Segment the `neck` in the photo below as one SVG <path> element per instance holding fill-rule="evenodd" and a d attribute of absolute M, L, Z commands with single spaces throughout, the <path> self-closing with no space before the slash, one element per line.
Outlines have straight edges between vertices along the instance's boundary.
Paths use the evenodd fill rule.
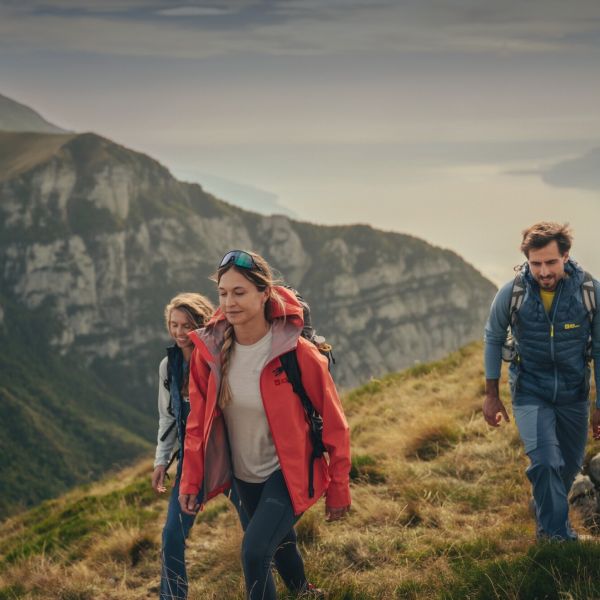
<path fill-rule="evenodd" d="M 265 336 L 268 332 L 271 324 L 263 317 L 262 319 L 242 325 L 234 326 L 235 338 L 238 343 L 244 345 L 251 345 L 257 342 Z"/>
<path fill-rule="evenodd" d="M 193 349 L 193 345 L 191 346 L 187 346 L 183 348 L 182 349 L 183 356 L 185 361 L 189 363 Z"/>

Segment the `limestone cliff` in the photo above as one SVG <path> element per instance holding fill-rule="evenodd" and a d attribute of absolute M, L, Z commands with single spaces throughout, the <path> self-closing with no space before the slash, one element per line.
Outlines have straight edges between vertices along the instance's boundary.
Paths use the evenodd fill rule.
<path fill-rule="evenodd" d="M 200 186 L 178 182 L 156 161 L 93 134 L 50 135 L 0 132 L 0 437 L 4 460 L 0 468 L 0 476 L 9 490 L 0 503 L 0 517 L 14 510 L 16 505 L 29 505 L 95 476 L 113 465 L 151 451 L 148 441 L 155 437 L 157 368 L 168 341 L 162 319 L 163 306 L 176 292 L 196 290 L 215 298 L 214 285 L 208 278 L 222 254 L 230 248 L 250 248 L 262 253 L 311 304 L 315 326 L 334 344 L 336 380 L 343 388 L 413 364 L 442 356 L 479 336 L 495 287 L 455 254 L 406 235 L 379 231 L 365 225 L 328 227 L 295 221 L 283 216 L 263 216 L 236 208 L 205 193 Z"/>
<path fill-rule="evenodd" d="M 317 328 L 333 342 L 337 358 L 336 377 L 343 386 L 352 386 L 365 379 L 421 361 L 437 358 L 481 335 L 482 325 L 495 287 L 453 252 L 436 248 L 410 236 L 378 231 L 366 226 L 325 227 L 294 221 L 282 216 L 264 217 L 228 205 L 203 192 L 202 187 L 178 182 L 158 162 L 92 134 L 56 137 L 60 143 L 34 166 L 30 165 L 0 182 L 0 279 L 4 292 L 28 310 L 51 304 L 52 319 L 61 324 L 49 343 L 62 355 L 75 353 L 93 367 L 100 363 L 129 371 L 130 382 L 137 384 L 154 382 L 158 355 L 165 339 L 161 317 L 162 305 L 178 290 L 199 290 L 214 296 L 208 277 L 222 253 L 233 247 L 252 248 L 266 256 L 287 281 L 299 289 L 311 303 Z M 130 388 L 146 392 L 146 386 Z"/>

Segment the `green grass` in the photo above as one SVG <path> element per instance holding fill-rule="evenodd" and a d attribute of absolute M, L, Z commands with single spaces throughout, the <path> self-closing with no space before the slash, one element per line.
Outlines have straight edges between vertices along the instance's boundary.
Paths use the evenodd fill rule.
<path fill-rule="evenodd" d="M 378 484 L 386 482 L 386 475 L 381 465 L 381 458 L 379 461 L 375 458 L 366 454 L 354 454 L 352 457 L 352 464 L 350 472 L 350 479 L 353 481 L 359 481 L 365 483 Z"/>
<path fill-rule="evenodd" d="M 472 557 L 464 556 L 453 562 L 454 576 L 447 589 L 441 596 L 444 600 L 455 600 L 467 598 L 471 600 L 514 599 L 559 600 L 566 598 L 581 599 L 600 598 L 600 580 L 598 576 L 600 561 L 600 544 L 592 542 L 576 542 L 574 543 L 548 543 L 534 546 L 524 555 L 509 559 L 495 560 L 476 560 L 482 555 Z"/>
<path fill-rule="evenodd" d="M 534 524 L 526 507 L 530 492 L 523 449 L 515 442 L 514 424 L 493 431 L 482 422 L 479 408 L 481 388 L 481 346 L 474 345 L 431 368 L 395 376 L 395 382 L 369 396 L 369 401 L 352 404 L 347 414 L 354 445 L 351 486 L 352 507 L 347 519 L 332 524 L 325 521 L 322 501 L 302 515 L 296 528 L 309 579 L 327 590 L 329 599 L 426 600 L 555 600 L 600 598 L 598 572 L 600 545 L 593 543 L 535 544 Z M 149 466 L 122 478 L 92 484 L 9 521 L 0 530 L 0 593 L 46 600 L 71 597 L 100 598 L 114 593 L 122 600 L 155 596 L 159 570 L 160 531 L 164 522 L 167 499 L 155 497 L 149 486 Z M 242 535 L 236 513 L 223 497 L 208 504 L 193 528 L 187 546 L 191 600 L 242 600 L 244 596 L 239 556 Z M 424 459 L 414 453 L 416 439 L 422 449 L 437 427 L 451 443 Z M 119 572 L 118 592 L 108 581 Z M 280 597 L 291 600 L 278 578 Z"/>
<path fill-rule="evenodd" d="M 24 529 L 19 529 L 12 535 L 5 536 L 0 542 L 1 563 L 7 564 L 39 554 L 50 556 L 59 552 L 66 553 L 76 559 L 78 555 L 88 544 L 91 537 L 119 526 L 140 526 L 156 518 L 156 513 L 151 507 L 157 500 L 146 475 L 123 487 L 107 493 L 96 495 L 84 495 L 67 502 L 49 501 L 28 512 L 23 518 Z"/>

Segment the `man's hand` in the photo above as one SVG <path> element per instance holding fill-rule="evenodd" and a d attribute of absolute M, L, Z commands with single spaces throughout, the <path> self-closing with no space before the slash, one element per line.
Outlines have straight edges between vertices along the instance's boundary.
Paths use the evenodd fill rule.
<path fill-rule="evenodd" d="M 152 487 L 156 492 L 160 494 L 166 492 L 167 490 L 164 484 L 165 477 L 166 473 L 166 465 L 158 465 L 154 470 L 152 476 Z"/>
<path fill-rule="evenodd" d="M 510 421 L 507 411 L 498 396 L 486 394 L 483 404 L 483 415 L 486 422 L 493 427 L 499 427 L 503 417 L 506 422 Z"/>
<path fill-rule="evenodd" d="M 510 421 L 508 414 L 504 406 L 499 397 L 499 379 L 486 379 L 485 398 L 483 405 L 483 415 L 485 420 L 490 426 L 497 427 L 499 426 L 503 417 L 506 422 Z"/>
<path fill-rule="evenodd" d="M 178 498 L 181 509 L 183 513 L 190 515 L 194 515 L 199 511 L 200 505 L 197 501 L 197 495 L 191 494 L 181 494 Z"/>
<path fill-rule="evenodd" d="M 325 511 L 326 517 L 326 521 L 330 522 L 339 520 L 346 516 L 350 510 L 350 506 L 338 507 L 340 508 L 328 507 L 326 504 Z"/>
<path fill-rule="evenodd" d="M 595 409 L 592 415 L 592 435 L 595 440 L 600 440 L 600 408 L 595 408 Z"/>

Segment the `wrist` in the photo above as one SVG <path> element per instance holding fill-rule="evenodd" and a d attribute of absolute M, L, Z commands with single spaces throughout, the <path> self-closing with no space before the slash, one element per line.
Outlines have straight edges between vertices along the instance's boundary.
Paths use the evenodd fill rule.
<path fill-rule="evenodd" d="M 486 379 L 485 390 L 485 394 L 488 398 L 495 399 L 499 399 L 499 379 Z"/>

